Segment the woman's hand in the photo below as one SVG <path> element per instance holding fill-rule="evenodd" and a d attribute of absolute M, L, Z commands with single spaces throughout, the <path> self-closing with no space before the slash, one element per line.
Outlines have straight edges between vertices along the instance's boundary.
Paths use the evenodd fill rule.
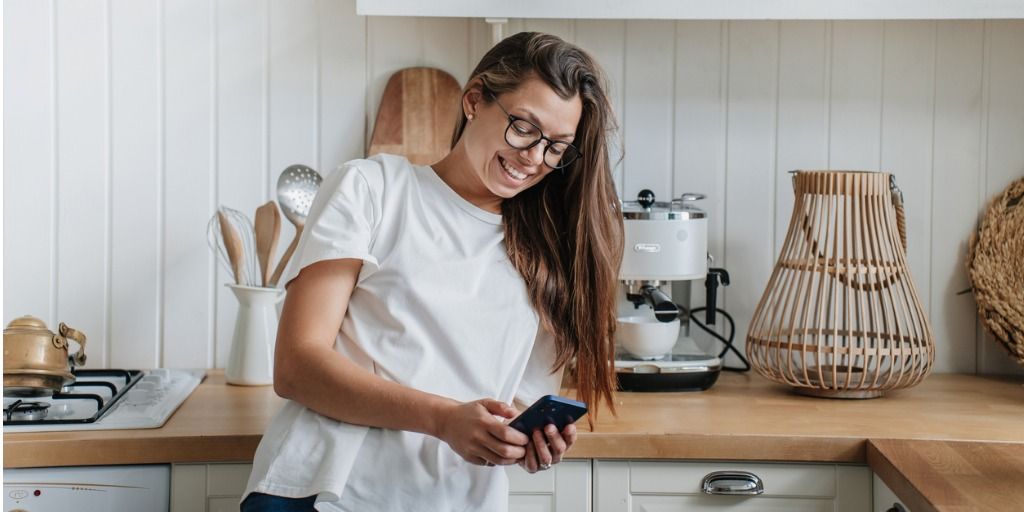
<path fill-rule="evenodd" d="M 549 424 L 542 431 L 539 429 L 534 431 L 529 443 L 525 449 L 525 456 L 516 462 L 530 474 L 546 469 L 560 462 L 565 454 L 577 440 L 577 432 L 574 424 L 569 424 L 559 433 L 554 425 Z"/>
<path fill-rule="evenodd" d="M 516 409 L 500 401 L 491 399 L 483 399 L 475 401 L 459 404 L 443 412 L 439 422 L 437 437 L 444 441 L 458 454 L 470 463 L 478 465 L 510 465 L 524 458 L 526 454 L 525 448 L 529 440 L 526 435 L 510 427 L 494 416 L 513 418 L 517 413 Z"/>

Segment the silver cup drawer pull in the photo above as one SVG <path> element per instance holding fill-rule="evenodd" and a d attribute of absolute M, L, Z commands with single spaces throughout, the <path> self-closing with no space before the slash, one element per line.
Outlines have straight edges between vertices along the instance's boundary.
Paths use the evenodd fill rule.
<path fill-rule="evenodd" d="M 763 481 L 756 475 L 752 473 L 744 471 L 718 471 L 707 474 L 703 479 L 701 485 L 703 493 L 714 495 L 761 495 L 764 491 Z"/>

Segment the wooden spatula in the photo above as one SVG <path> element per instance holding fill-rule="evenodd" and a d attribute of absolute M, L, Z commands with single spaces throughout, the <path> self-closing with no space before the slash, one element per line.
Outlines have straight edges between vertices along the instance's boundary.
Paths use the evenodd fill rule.
<path fill-rule="evenodd" d="M 262 287 L 267 287 L 271 276 L 271 263 L 277 247 L 280 233 L 281 223 L 280 214 L 275 201 L 269 201 L 256 209 L 255 217 L 255 230 L 256 248 Z"/>
<path fill-rule="evenodd" d="M 413 164 L 426 165 L 435 163 L 448 154 L 455 121 L 460 111 L 461 88 L 455 78 L 440 69 L 425 67 L 401 69 L 393 74 L 386 85 L 377 114 L 373 131 L 367 151 L 367 156 L 379 153 L 390 153 L 406 156 Z"/>
<path fill-rule="evenodd" d="M 241 285 L 247 285 L 244 279 L 245 259 L 241 236 L 225 215 L 223 211 L 218 210 L 218 219 L 224 243 L 234 275 L 236 284 Z"/>

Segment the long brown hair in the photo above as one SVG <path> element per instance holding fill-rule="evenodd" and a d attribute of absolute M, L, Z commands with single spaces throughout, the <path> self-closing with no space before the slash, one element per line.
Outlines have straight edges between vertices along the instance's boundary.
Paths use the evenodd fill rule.
<path fill-rule="evenodd" d="M 622 256 L 622 218 L 610 168 L 607 140 L 616 128 L 613 111 L 606 95 L 607 84 L 599 65 L 583 50 L 553 35 L 525 31 L 504 39 L 487 52 L 470 76 L 470 85 L 478 78 L 483 88 L 482 100 L 490 102 L 500 94 L 515 90 L 528 78 L 538 76 L 564 100 L 579 95 L 583 109 L 573 142 L 582 154 L 567 168 L 552 172 L 538 184 L 501 203 L 505 240 L 510 260 L 524 278 L 534 307 L 539 313 L 543 327 L 553 333 L 556 345 L 555 371 L 574 359 L 578 398 L 591 406 L 591 428 L 597 413 L 598 399 L 603 399 L 614 415 L 612 392 L 616 385 L 613 365 L 617 278 Z M 457 123 L 452 140 L 452 148 L 459 141 L 467 121 L 464 111 Z"/>

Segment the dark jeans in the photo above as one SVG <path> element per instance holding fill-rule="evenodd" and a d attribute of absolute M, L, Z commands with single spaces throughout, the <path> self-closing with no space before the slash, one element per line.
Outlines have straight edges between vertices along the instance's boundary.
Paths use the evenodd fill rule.
<path fill-rule="evenodd" d="M 253 492 L 241 503 L 240 512 L 309 512 L 314 511 L 315 495 L 304 498 L 289 498 Z"/>

